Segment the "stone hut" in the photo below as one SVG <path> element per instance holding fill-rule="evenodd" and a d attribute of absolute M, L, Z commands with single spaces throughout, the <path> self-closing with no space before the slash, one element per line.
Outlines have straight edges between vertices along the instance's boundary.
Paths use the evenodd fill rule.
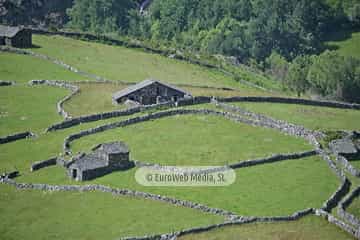
<path fill-rule="evenodd" d="M 100 177 L 115 171 L 131 169 L 135 164 L 129 160 L 129 148 L 125 143 L 121 142 L 112 142 L 110 143 L 101 144 L 92 149 L 94 151 L 89 154 L 85 154 L 77 158 L 73 159 L 71 163 L 67 167 L 67 172 L 69 177 L 77 181 L 83 181 L 90 180 L 95 178 Z"/>
<path fill-rule="evenodd" d="M 12 47 L 21 48 L 30 48 L 32 45 L 32 31 L 29 29 L 24 28 L 20 27 L 12 27 L 8 26 L 0 25 L 0 45 L 4 45 Z"/>
<path fill-rule="evenodd" d="M 178 88 L 162 82 L 155 80 L 146 80 L 135 85 L 129 87 L 118 92 L 113 95 L 113 102 L 118 104 L 129 100 L 137 102 L 143 105 L 149 105 L 163 102 L 172 101 L 176 102 L 180 99 L 187 97 L 191 97 L 191 94 L 185 91 Z"/>
<path fill-rule="evenodd" d="M 344 138 L 346 139 L 340 139 L 330 142 L 329 147 L 332 151 L 340 155 L 341 155 L 349 160 L 357 159 L 360 158 L 360 146 L 356 146 L 360 144 L 358 143 L 354 143 L 353 139 L 349 138 Z"/>

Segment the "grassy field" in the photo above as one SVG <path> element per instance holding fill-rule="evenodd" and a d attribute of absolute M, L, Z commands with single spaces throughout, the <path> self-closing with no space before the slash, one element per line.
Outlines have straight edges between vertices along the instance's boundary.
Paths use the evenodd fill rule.
<path fill-rule="evenodd" d="M 358 216 L 356 217 L 360 218 L 360 198 L 358 198 L 360 197 L 356 198 L 348 208 L 347 211 L 355 216 Z"/>
<path fill-rule="evenodd" d="M 127 87 L 127 85 L 120 84 L 98 83 L 81 83 L 77 84 L 80 88 L 80 92 L 64 104 L 64 109 L 72 116 L 78 116 L 117 110 L 125 108 L 125 105 L 114 105 L 112 102 L 112 96 L 115 92 Z"/>
<path fill-rule="evenodd" d="M 311 207 L 320 208 L 323 203 L 337 188 L 340 183 L 324 161 L 317 157 L 311 157 L 300 160 L 283 162 L 241 169 L 236 170 L 236 180 L 233 185 L 226 187 L 203 187 L 199 188 L 183 187 L 145 187 L 138 184 L 135 179 L 135 175 L 136 169 L 123 172 L 117 172 L 83 184 L 101 184 L 114 187 L 131 189 L 184 199 L 205 204 L 212 207 L 220 208 L 235 212 L 240 215 L 253 216 L 271 216 L 288 215 L 299 210 Z M 64 171 L 61 167 L 51 167 L 34 173 L 26 172 L 17 180 L 20 182 L 48 183 L 55 184 L 78 184 L 76 182 L 69 180 Z"/>
<path fill-rule="evenodd" d="M 360 32 L 354 32 L 349 34 L 350 36 L 345 37 L 341 37 L 341 35 L 347 34 L 349 33 L 344 33 L 340 32 L 340 33 L 333 34 L 335 35 L 330 37 L 335 39 L 326 43 L 330 48 L 334 49 L 344 56 L 350 56 L 360 58 L 360 50 L 359 46 L 360 38 Z"/>
<path fill-rule="evenodd" d="M 8 80 L 15 81 L 21 83 L 26 83 L 31 80 L 39 79 L 56 80 L 84 80 L 86 79 L 82 76 L 74 73 L 67 70 L 48 61 L 36 58 L 31 56 L 21 55 L 9 53 L 0 52 L 0 80 Z"/>
<path fill-rule="evenodd" d="M 13 85 L 15 86 L 3 87 L 0 88 L 0 136 L 9 135 L 15 133 L 29 130 L 36 133 L 44 130 L 53 123 L 62 120 L 62 117 L 56 112 L 56 105 L 59 100 L 68 94 L 68 90 L 45 86 L 39 86 L 33 87 L 22 85 Z"/>
<path fill-rule="evenodd" d="M 267 115 L 280 120 L 285 120 L 291 123 L 298 124 L 302 125 L 310 129 L 320 129 L 343 130 L 360 130 L 360 123 L 358 120 L 360 117 L 360 111 L 356 110 L 348 110 L 331 108 L 321 107 L 306 106 L 302 105 L 286 104 L 266 103 L 231 103 L 232 105 L 236 105 L 242 107 L 251 111 Z"/>
<path fill-rule="evenodd" d="M 306 240 L 321 240 L 325 239 L 330 240 L 349 240 L 354 238 L 345 232 L 335 226 L 330 224 L 325 220 L 319 217 L 309 216 L 293 222 L 273 223 L 265 223 L 247 224 L 239 226 L 232 226 L 210 231 L 205 233 L 189 235 L 188 236 L 180 237 L 179 240 L 219 240 L 223 239 L 232 240 L 242 239 L 261 240 L 283 240 L 287 239 Z"/>
<path fill-rule="evenodd" d="M 261 91 L 242 85 L 238 83 L 230 77 L 219 72 L 184 62 L 168 58 L 155 54 L 146 53 L 141 50 L 130 49 L 123 47 L 119 47 L 96 43 L 87 42 L 58 36 L 51 36 L 36 35 L 32 37 L 35 44 L 41 47 L 31 50 L 57 58 L 82 70 L 113 80 L 121 80 L 127 82 L 140 82 L 147 78 L 153 78 L 170 83 L 175 83 L 224 87 L 233 87 L 246 90 L 249 94 L 262 92 Z M 62 46 L 60 49 L 56 46 Z"/>
<path fill-rule="evenodd" d="M 140 236 L 148 234 L 154 234 L 165 233 L 191 227 L 219 223 L 223 221 L 222 217 L 202 213 L 192 209 L 177 207 L 159 202 L 148 200 L 133 198 L 114 196 L 110 194 L 93 192 L 82 193 L 72 192 L 60 192 L 20 191 L 11 186 L 0 185 L 0 233 L 2 239 L 114 239 L 127 236 Z"/>
<path fill-rule="evenodd" d="M 68 101 L 64 105 L 65 110 L 70 113 L 71 116 L 78 116 L 85 115 L 102 112 L 117 110 L 122 109 L 127 107 L 123 105 L 114 105 L 112 102 L 112 96 L 115 92 L 125 88 L 129 86 L 129 85 L 118 83 L 76 83 L 80 88 L 80 93 L 74 96 Z M 191 87 L 179 87 L 189 92 L 194 96 L 207 96 L 226 97 L 243 96 L 248 94 L 250 92 L 239 90 L 226 90 L 213 88 Z M 252 95 L 263 95 L 263 93 L 255 93 Z M 269 92 L 268 96 L 275 95 L 270 93 Z"/>
<path fill-rule="evenodd" d="M 243 160 L 265 157 L 277 153 L 298 152 L 312 149 L 312 146 L 302 139 L 284 135 L 272 129 L 258 128 L 247 125 L 234 122 L 221 117 L 205 116 L 176 116 L 163 119 L 142 123 L 97 134 L 86 137 L 74 142 L 73 147 L 74 152 L 84 151 L 85 150 L 89 151 L 91 147 L 99 143 L 121 140 L 126 142 L 130 146 L 132 153 L 132 158 L 145 162 L 172 165 L 221 165 L 239 162 Z"/>

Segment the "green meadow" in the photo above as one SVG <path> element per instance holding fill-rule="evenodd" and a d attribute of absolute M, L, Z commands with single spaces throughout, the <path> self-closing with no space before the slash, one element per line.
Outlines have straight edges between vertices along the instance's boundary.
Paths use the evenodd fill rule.
<path fill-rule="evenodd" d="M 246 103 L 241 102 L 237 103 L 230 103 L 251 111 L 267 115 L 280 120 L 284 120 L 293 123 L 302 125 L 310 129 L 330 130 L 360 130 L 360 125 L 359 119 L 360 117 L 360 111 L 356 110 L 338 109 L 334 108 L 320 107 L 308 106 L 292 104 L 262 103 Z"/>

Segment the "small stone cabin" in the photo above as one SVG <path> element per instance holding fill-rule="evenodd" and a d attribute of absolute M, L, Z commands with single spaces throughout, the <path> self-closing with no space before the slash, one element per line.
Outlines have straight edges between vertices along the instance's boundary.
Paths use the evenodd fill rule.
<path fill-rule="evenodd" d="M 32 45 L 32 31 L 29 29 L 24 28 L 20 27 L 12 27 L 8 26 L 0 25 L 0 45 L 4 45 L 12 47 L 21 48 L 30 48 Z"/>
<path fill-rule="evenodd" d="M 112 142 L 110 143 L 101 144 L 92 149 L 92 153 L 83 155 L 77 158 L 73 159 L 71 163 L 67 167 L 67 173 L 69 177 L 77 181 L 83 181 L 90 180 L 95 178 L 100 177 L 115 171 L 131 169 L 135 164 L 129 160 L 129 148 L 125 143 L 121 142 Z"/>
<path fill-rule="evenodd" d="M 118 104 L 129 100 L 137 102 L 143 105 L 148 105 L 160 103 L 162 102 L 173 101 L 175 102 L 186 97 L 191 97 L 191 94 L 185 91 L 178 88 L 162 82 L 155 80 L 146 80 L 135 85 L 129 87 L 118 92 L 113 95 L 113 102 Z"/>

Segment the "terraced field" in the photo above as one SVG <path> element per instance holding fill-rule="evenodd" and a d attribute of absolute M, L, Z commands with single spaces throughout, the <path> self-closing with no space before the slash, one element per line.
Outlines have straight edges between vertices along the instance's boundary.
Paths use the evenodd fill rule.
<path fill-rule="evenodd" d="M 122 83 L 76 82 L 87 78 L 47 61 L 35 57 L 0 52 L 0 79 L 16 81 L 16 85 L 0 88 L 0 137 L 28 130 L 34 132 L 37 136 L 0 145 L 0 174 L 19 170 L 19 176 L 13 179 L 1 178 L 0 193 L 0 235 L 6 239 L 70 239 L 115 239 L 123 237 L 145 236 L 169 233 L 168 238 L 181 235 L 178 239 L 236 239 L 240 236 L 249 239 L 354 239 L 353 225 L 348 232 L 325 220 L 334 210 L 339 201 L 333 196 L 345 180 L 334 173 L 348 173 L 316 144 L 323 135 L 318 130 L 359 129 L 359 111 L 285 104 L 255 103 L 231 103 L 254 112 L 251 116 L 237 111 L 229 112 L 216 106 L 216 102 L 196 105 L 147 110 L 125 116 L 108 118 L 72 126 L 57 131 L 45 132 L 46 127 L 64 120 L 57 112 L 56 104 L 71 92 L 62 88 L 45 86 L 27 86 L 26 81 L 37 79 L 64 80 L 80 86 L 80 92 L 65 102 L 64 109 L 73 117 L 106 111 L 121 110 L 124 106 L 114 106 L 111 102 L 111 94 L 127 86 Z M 211 96 L 230 97 L 235 96 L 274 95 L 238 83 L 223 73 L 138 50 L 70 39 L 58 36 L 53 37 L 36 35 L 33 42 L 40 47 L 30 50 L 59 59 L 84 71 L 114 80 L 122 80 L 133 83 L 151 77 L 178 84 L 197 96 Z M 120 140 L 127 142 L 131 151 L 131 159 L 151 164 L 170 165 L 227 166 L 231 163 L 237 179 L 232 185 L 224 187 L 145 187 L 136 182 L 135 174 L 139 166 L 129 170 L 114 172 L 91 181 L 77 182 L 67 176 L 64 168 L 58 165 L 31 172 L 30 168 L 33 163 L 55 157 L 69 159 L 79 152 L 88 152 L 96 144 Z M 175 110 L 194 110 L 193 114 L 170 116 L 111 129 L 74 140 L 70 145 L 73 155 L 65 156 L 64 141 L 68 136 L 93 128 L 142 116 L 144 117 Z M 280 125 L 276 122 L 259 117 L 257 113 L 305 126 L 300 130 L 286 123 Z M 181 230 L 196 228 L 205 227 L 202 234 L 180 234 Z M 206 226 L 230 222 L 236 225 L 206 231 Z M 352 189 L 358 185 L 357 179 L 351 175 Z M 306 157 L 297 157 L 299 153 L 313 151 Z M 357 202 L 353 202 L 351 212 L 356 212 Z M 9 62 L 22 64 L 20 70 Z M 111 189 L 107 193 L 98 189 Z M 61 44 L 66 51 L 56 47 Z M 320 210 L 325 217 L 319 217 Z M 92 191 L 82 191 L 89 187 Z M 273 216 L 285 216 L 280 219 Z"/>

